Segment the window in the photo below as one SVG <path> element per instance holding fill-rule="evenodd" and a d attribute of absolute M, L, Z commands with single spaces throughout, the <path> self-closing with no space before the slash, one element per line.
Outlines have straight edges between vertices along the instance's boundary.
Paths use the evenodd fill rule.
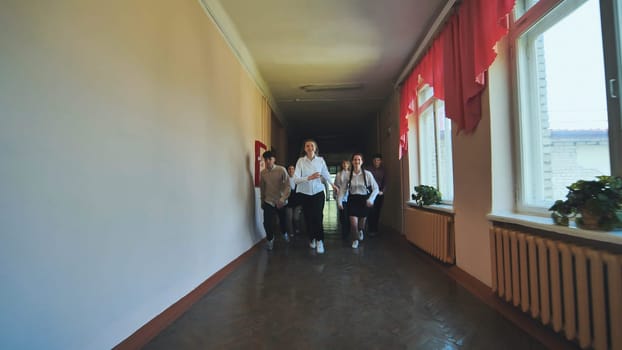
<path fill-rule="evenodd" d="M 516 2 L 515 9 L 516 17 L 518 17 L 522 16 L 525 12 L 533 7 L 540 0 L 517 0 Z"/>
<path fill-rule="evenodd" d="M 524 212 L 544 212 L 555 200 L 564 198 L 567 192 L 566 186 L 580 179 L 592 179 L 598 175 L 620 175 L 620 160 L 621 153 L 619 136 L 609 140 L 611 135 L 620 135 L 620 106 L 618 98 L 613 98 L 619 88 L 619 74 L 616 62 L 608 64 L 606 57 L 612 51 L 619 60 L 616 38 L 604 38 L 601 26 L 619 29 L 619 24 L 614 23 L 613 19 L 600 16 L 614 11 L 601 10 L 598 0 L 576 1 L 544 1 L 523 0 L 518 2 L 517 10 L 523 9 L 527 12 L 513 25 L 512 34 L 515 48 L 516 66 L 517 99 L 520 182 L 518 192 L 518 210 Z M 606 6 L 615 7 L 616 0 L 600 1 Z"/>
<path fill-rule="evenodd" d="M 423 184 L 437 187 L 442 194 L 443 202 L 453 202 L 453 176 L 451 130 L 451 121 L 445 117 L 444 108 L 444 102 L 433 97 L 433 89 L 426 85 L 418 93 L 418 103 L 419 117 L 410 119 L 418 121 L 418 125 L 411 125 L 409 129 L 413 137 L 409 141 L 413 140 L 417 146 L 417 154 L 409 153 L 411 164 L 418 166 L 418 177 L 411 175 L 411 184 Z"/>

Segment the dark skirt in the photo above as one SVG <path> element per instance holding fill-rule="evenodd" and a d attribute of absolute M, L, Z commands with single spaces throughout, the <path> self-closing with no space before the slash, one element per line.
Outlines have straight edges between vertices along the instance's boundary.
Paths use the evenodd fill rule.
<path fill-rule="evenodd" d="M 371 208 L 367 207 L 367 203 L 368 195 L 349 195 L 348 200 L 348 215 L 361 218 L 366 217 L 369 215 Z"/>

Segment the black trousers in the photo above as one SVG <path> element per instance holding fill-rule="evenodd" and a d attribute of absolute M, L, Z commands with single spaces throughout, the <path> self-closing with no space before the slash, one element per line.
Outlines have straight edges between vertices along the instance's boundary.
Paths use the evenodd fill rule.
<path fill-rule="evenodd" d="M 345 239 L 349 238 L 350 234 L 350 224 L 348 212 L 347 202 L 343 202 L 342 204 L 344 208 L 345 209 L 338 209 L 338 217 L 341 228 L 342 238 Z"/>
<path fill-rule="evenodd" d="M 323 191 L 313 195 L 309 195 L 298 193 L 303 209 L 303 213 L 308 229 L 309 238 L 312 240 L 324 240 L 323 219 L 323 211 L 325 203 L 325 194 Z"/>
<path fill-rule="evenodd" d="M 268 241 L 273 240 L 275 235 L 275 221 L 278 217 L 280 229 L 282 233 L 286 231 L 286 216 L 285 207 L 281 208 L 277 208 L 265 202 L 262 203 L 263 215 L 263 225 L 266 232 L 266 237 Z"/>
<path fill-rule="evenodd" d="M 380 215 L 381 210 L 383 205 L 384 195 L 380 195 L 375 198 L 374 205 L 368 217 L 368 228 L 370 232 L 378 232 L 378 227 Z"/>

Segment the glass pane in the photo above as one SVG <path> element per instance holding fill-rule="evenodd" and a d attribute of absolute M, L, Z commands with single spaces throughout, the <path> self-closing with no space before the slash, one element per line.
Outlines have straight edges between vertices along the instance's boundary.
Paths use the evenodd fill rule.
<path fill-rule="evenodd" d="M 408 120 L 409 124 L 408 139 L 408 148 L 409 170 L 409 185 L 408 187 L 412 194 L 413 187 L 419 183 L 419 175 L 418 140 L 418 134 L 417 136 L 418 127 L 417 123 L 419 119 L 411 115 Z"/>
<path fill-rule="evenodd" d="M 518 0 L 516 3 L 515 9 L 516 13 L 516 18 L 520 17 L 532 7 L 541 0 Z"/>
<path fill-rule="evenodd" d="M 521 37 L 519 47 L 523 52 L 519 54 L 521 103 L 521 133 L 523 189 L 522 193 L 523 203 L 529 206 L 547 207 L 556 199 L 564 198 L 567 192 L 566 186 L 580 179 L 592 179 L 598 175 L 610 175 L 608 140 L 608 129 L 602 41 L 598 0 L 590 0 L 548 28 L 541 28 L 537 25 Z"/>
<path fill-rule="evenodd" d="M 438 168 L 439 180 L 438 187 L 442 194 L 442 199 L 445 201 L 453 201 L 453 175 L 452 152 L 452 148 L 451 121 L 445 117 L 444 102 L 437 100 L 436 105 L 437 135 L 438 161 Z"/>
<path fill-rule="evenodd" d="M 426 84 L 424 87 L 419 90 L 418 97 L 418 105 L 421 106 L 425 103 L 431 98 L 433 97 L 433 88 Z"/>
<path fill-rule="evenodd" d="M 420 172 L 420 184 L 437 186 L 436 165 L 435 135 L 434 130 L 434 117 L 432 105 L 420 115 L 419 130 Z"/>

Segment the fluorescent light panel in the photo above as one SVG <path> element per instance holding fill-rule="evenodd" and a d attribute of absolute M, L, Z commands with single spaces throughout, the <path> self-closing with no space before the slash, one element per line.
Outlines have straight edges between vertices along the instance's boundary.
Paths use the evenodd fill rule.
<path fill-rule="evenodd" d="M 333 91 L 355 90 L 362 89 L 363 85 L 362 83 L 329 83 L 327 84 L 308 84 L 300 86 L 300 90 L 301 89 L 307 92 Z"/>

